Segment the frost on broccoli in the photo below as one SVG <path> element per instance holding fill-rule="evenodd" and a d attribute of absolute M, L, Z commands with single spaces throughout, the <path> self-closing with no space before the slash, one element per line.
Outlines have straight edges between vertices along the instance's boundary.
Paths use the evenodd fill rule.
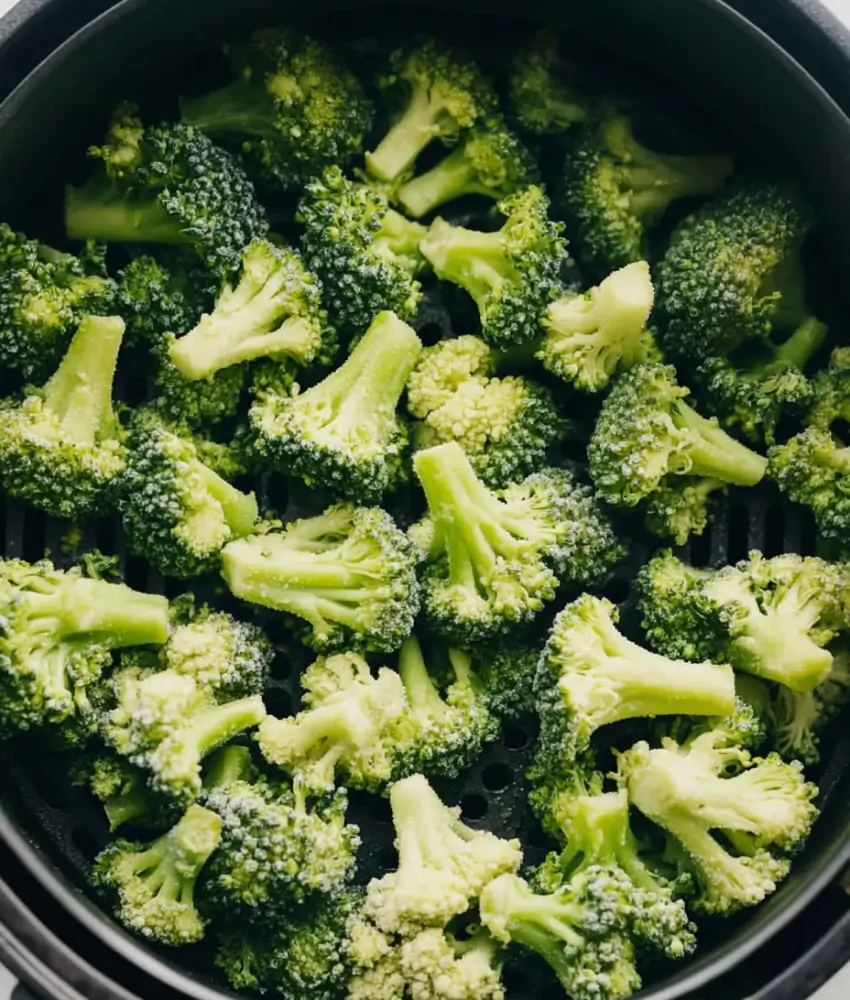
<path fill-rule="evenodd" d="M 181 99 L 182 120 L 216 138 L 242 140 L 242 150 L 259 163 L 261 170 L 275 187 L 292 190 L 319 174 L 324 167 L 335 164 L 346 166 L 360 151 L 372 121 L 372 107 L 357 79 L 324 44 L 296 30 L 279 27 L 257 31 L 247 42 L 224 49 L 237 79 L 216 91 Z"/>
<path fill-rule="evenodd" d="M 416 1000 L 505 1000 L 505 988 L 502 983 L 503 948 L 487 931 L 480 928 L 470 935 L 462 936 L 437 928 L 429 928 L 402 942 L 400 949 L 400 973 L 409 986 L 410 996 Z"/>
<path fill-rule="evenodd" d="M 586 120 L 589 109 L 587 104 L 565 81 L 560 73 L 558 37 L 546 29 L 539 31 L 519 52 L 512 62 L 509 82 L 511 110 L 522 129 L 536 136 L 560 135 L 576 124 Z"/>
<path fill-rule="evenodd" d="M 72 784 L 79 787 L 86 787 L 103 806 L 110 832 L 114 832 L 126 824 L 139 825 L 151 830 L 157 830 L 170 826 L 176 819 L 173 799 L 155 794 L 148 786 L 145 772 L 108 748 L 97 746 L 96 749 L 84 749 L 73 758 L 69 771 Z"/>

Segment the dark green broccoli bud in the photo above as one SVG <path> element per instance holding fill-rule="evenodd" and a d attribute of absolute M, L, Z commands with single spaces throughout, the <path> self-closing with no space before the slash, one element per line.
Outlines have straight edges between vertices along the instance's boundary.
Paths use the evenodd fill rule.
<path fill-rule="evenodd" d="M 204 605 L 189 621 L 174 628 L 160 655 L 165 668 L 193 677 L 201 686 L 210 690 L 220 702 L 263 693 L 274 656 L 273 647 L 264 632 L 255 624 L 238 620 L 228 613 L 214 610 Z"/>
<path fill-rule="evenodd" d="M 156 345 L 164 336 L 193 328 L 210 303 L 201 282 L 192 280 L 188 266 L 181 268 L 166 265 L 153 256 L 145 254 L 135 258 L 117 274 L 116 309 L 127 325 L 125 343 L 132 345 Z"/>
<path fill-rule="evenodd" d="M 266 935 L 228 932 L 220 936 L 215 965 L 224 972 L 232 989 L 274 993 L 288 1000 L 339 1000 L 345 991 L 350 972 L 350 964 L 346 954 L 347 929 L 361 899 L 361 892 L 353 888 L 347 889 L 312 899 L 297 910 L 297 915 L 289 914 L 281 926 L 272 928 Z"/>
<path fill-rule="evenodd" d="M 303 392 L 283 395 L 271 391 L 260 396 L 250 410 L 250 421 L 255 436 L 254 447 L 260 457 L 311 485 L 325 486 L 360 503 L 377 503 L 385 492 L 400 484 L 405 472 L 403 457 L 407 444 L 407 428 L 395 411 L 422 344 L 414 331 L 391 312 L 379 313 L 345 362 L 322 381 Z"/>
<path fill-rule="evenodd" d="M 803 374 L 803 370 L 825 339 L 827 329 L 819 320 L 809 318 L 785 342 L 777 346 L 770 341 L 741 349 L 744 356 L 730 358 L 712 357 L 700 364 L 695 371 L 695 383 L 709 413 L 715 414 L 725 429 L 737 430 L 754 445 L 775 443 L 777 425 L 784 414 L 799 416 L 815 402 L 817 394 L 814 383 Z"/>
<path fill-rule="evenodd" d="M 560 77 L 559 66 L 558 40 L 555 34 L 545 29 L 537 32 L 513 60 L 509 81 L 511 110 L 519 125 L 526 131 L 536 136 L 561 134 L 575 124 L 586 120 L 588 113 L 587 103 L 574 92 Z"/>
<path fill-rule="evenodd" d="M 61 572 L 46 560 L 31 564 L 22 560 L 0 560 L 0 619 L 3 625 L 0 641 L 0 732 L 9 733 L 46 724 L 67 726 L 72 719 L 78 723 L 81 737 L 97 728 L 97 699 L 91 695 L 111 661 L 111 650 L 138 645 L 160 645 L 167 639 L 169 628 L 167 599 L 158 595 L 145 595 L 120 584 L 85 577 L 80 567 Z"/>
<path fill-rule="evenodd" d="M 479 232 L 452 225 L 440 218 L 434 221 L 420 244 L 420 250 L 440 278 L 458 285 L 468 292 L 478 306 L 483 339 L 497 347 L 506 348 L 529 341 L 538 335 L 540 322 L 548 305 L 561 291 L 560 269 L 568 254 L 561 224 L 549 220 L 549 201 L 540 187 L 531 186 L 499 203 L 498 210 L 507 220 L 496 232 Z"/>
<path fill-rule="evenodd" d="M 831 354 L 828 367 L 818 372 L 812 380 L 814 397 L 811 408 L 805 418 L 806 425 L 828 430 L 834 422 L 841 420 L 847 421 L 850 417 L 850 348 L 837 348 Z"/>
<path fill-rule="evenodd" d="M 143 129 L 132 105 L 119 106 L 105 146 L 92 149 L 89 154 L 103 165 L 83 187 L 66 189 L 65 224 L 69 238 L 136 244 L 161 244 L 191 247 L 206 268 L 225 278 L 239 267 L 241 252 L 254 238 L 264 236 L 269 228 L 263 210 L 256 200 L 254 190 L 237 159 L 213 144 L 201 131 L 178 123 Z M 130 156 L 125 156 L 127 146 L 116 136 L 116 130 L 136 129 L 137 141 Z"/>
<path fill-rule="evenodd" d="M 484 121 L 464 136 L 459 145 L 432 169 L 409 180 L 401 186 L 396 195 L 398 201 L 407 214 L 420 218 L 451 201 L 466 195 L 481 195 L 499 202 L 523 188 L 539 181 L 539 172 L 531 154 L 518 137 L 498 118 Z"/>
<path fill-rule="evenodd" d="M 535 894 L 526 881 L 514 875 L 503 875 L 489 883 L 483 890 L 480 901 L 481 921 L 496 940 L 506 944 L 514 943 L 536 952 L 552 969 L 566 992 L 575 1000 L 624 1000 L 641 987 L 641 982 L 635 963 L 634 947 L 630 939 L 632 919 L 628 876 L 617 870 L 591 866 L 577 874 L 553 893 Z"/>
<path fill-rule="evenodd" d="M 99 261 L 85 253 L 79 258 L 53 249 L 12 230 L 3 222 L 0 227 L 0 361 L 3 367 L 19 370 L 28 378 L 45 376 L 58 364 L 74 333 L 85 315 L 112 312 L 116 307 L 114 302 L 115 286 L 104 274 Z"/>
<path fill-rule="evenodd" d="M 429 928 L 402 942 L 400 949 L 400 968 L 403 979 L 410 984 L 411 995 L 423 1000 L 504 1000 L 505 988 L 502 982 L 503 949 L 485 929 L 479 927 L 471 936 L 459 937 L 441 928 Z"/>
<path fill-rule="evenodd" d="M 560 414 L 549 390 L 522 376 L 495 377 L 497 354 L 480 338 L 466 335 L 441 342 L 423 351 L 407 385 L 407 404 L 409 413 L 421 422 L 413 426 L 413 446 L 421 448 L 456 440 L 468 456 L 477 474 L 489 487 L 503 487 L 528 475 L 545 464 L 549 448 L 564 439 L 568 425 Z"/>
<path fill-rule="evenodd" d="M 333 167 L 308 183 L 299 205 L 298 216 L 303 223 L 302 252 L 309 267 L 322 281 L 323 299 L 334 322 L 347 331 L 359 332 L 367 328 L 377 314 L 383 311 L 393 311 L 402 320 L 411 321 L 416 317 L 422 294 L 417 276 L 426 266 L 417 246 L 426 233 L 426 227 L 410 221 L 390 208 L 387 196 L 365 184 L 349 180 L 338 167 Z"/>
<path fill-rule="evenodd" d="M 518 840 L 504 840 L 487 831 L 470 828 L 459 819 L 459 811 L 444 804 L 422 775 L 414 775 L 391 785 L 389 795 L 399 859 L 398 869 L 369 883 L 361 916 L 385 934 L 399 934 L 408 937 L 428 927 L 444 928 L 451 918 L 465 912 L 489 882 L 501 874 L 516 872 L 522 859 Z"/>
<path fill-rule="evenodd" d="M 536 757 L 538 770 L 545 770 L 547 760 L 568 762 L 586 750 L 597 729 L 623 720 L 669 715 L 727 716 L 735 710 L 735 683 L 732 668 L 708 662 L 692 663 L 651 652 L 628 639 L 617 630 L 618 611 L 608 600 L 584 595 L 565 608 L 556 618 L 542 655 L 535 685 L 538 712 L 541 718 L 541 732 Z"/>
<path fill-rule="evenodd" d="M 389 130 L 375 149 L 366 154 L 367 171 L 380 181 L 391 183 L 401 180 L 413 166 L 419 155 L 436 138 L 448 145 L 455 143 L 463 131 L 498 113 L 496 96 L 492 84 L 475 64 L 460 54 L 450 51 L 434 40 L 428 40 L 415 47 L 396 51 L 390 57 L 388 71 L 378 82 L 381 89 L 389 94 L 399 110 Z"/>
<path fill-rule="evenodd" d="M 241 254 L 241 274 L 236 282 L 225 281 L 212 312 L 203 315 L 197 325 L 186 334 L 171 341 L 169 351 L 171 360 L 181 375 L 191 381 L 210 378 L 223 369 L 265 357 L 287 357 L 304 366 L 316 361 L 325 365 L 332 360 L 336 345 L 333 332 L 328 329 L 326 314 L 321 307 L 319 283 L 305 268 L 297 252 L 286 247 L 278 247 L 264 239 L 254 239 Z"/>
<path fill-rule="evenodd" d="M 250 752 L 246 747 L 231 746 L 222 749 L 212 760 L 204 781 L 203 805 L 221 817 L 222 825 L 220 845 L 204 870 L 201 894 L 204 912 L 224 912 L 243 919 L 277 922 L 285 918 L 288 908 L 316 893 L 329 893 L 342 887 L 353 871 L 360 840 L 357 827 L 346 823 L 347 795 L 343 789 L 338 789 L 325 801 L 308 806 L 305 787 L 277 782 L 257 774 L 250 761 Z"/>
<path fill-rule="evenodd" d="M 291 29 L 279 27 L 257 31 L 246 43 L 225 48 L 237 80 L 205 95 L 181 99 L 182 120 L 216 138 L 241 139 L 243 150 L 257 161 L 274 186 L 287 190 L 295 189 L 330 165 L 346 166 L 361 150 L 364 138 L 371 126 L 373 109 L 358 80 L 327 47 L 313 38 Z"/>
<path fill-rule="evenodd" d="M 545 333 L 536 356 L 547 370 L 582 391 L 597 392 L 605 388 L 615 373 L 647 360 L 649 353 L 646 326 L 653 303 L 654 294 L 648 263 L 639 260 L 609 275 L 597 286 L 584 293 L 567 293 L 549 305 L 542 322 Z"/>
<path fill-rule="evenodd" d="M 295 618 L 292 624 L 302 642 L 319 652 L 353 648 L 388 653 L 398 648 L 411 632 L 419 606 L 419 591 L 415 570 L 420 553 L 387 513 L 379 509 L 337 505 L 315 517 L 290 522 L 283 531 L 249 537 L 227 545 L 223 553 L 223 575 L 232 593 L 245 601 L 282 611 Z"/>
<path fill-rule="evenodd" d="M 221 550 L 230 540 L 250 534 L 256 527 L 258 516 L 257 502 L 253 493 L 242 493 L 205 464 L 193 440 L 175 432 L 152 411 L 146 411 L 134 422 L 128 443 L 127 467 L 123 476 L 119 506 L 131 550 L 147 558 L 162 574 L 183 578 L 193 577 L 217 567 Z"/>
<path fill-rule="evenodd" d="M 534 683 L 541 650 L 526 643 L 521 644 L 501 640 L 497 646 L 477 646 L 470 651 L 473 670 L 483 686 L 488 707 L 495 717 L 502 721 L 512 720 L 535 711 Z"/>
<path fill-rule="evenodd" d="M 170 670 L 149 670 L 123 666 L 113 677 L 116 706 L 106 717 L 103 728 L 108 743 L 122 756 L 146 772 L 149 787 L 157 794 L 172 798 L 184 808 L 201 793 L 201 765 L 205 757 L 240 733 L 259 724 L 266 715 L 261 697 L 254 696 L 217 704 L 212 692 L 193 677 Z"/>
<path fill-rule="evenodd" d="M 662 154 L 646 148 L 635 139 L 630 118 L 623 116 L 612 116 L 584 127 L 568 152 L 563 170 L 563 201 L 569 232 L 575 241 L 579 259 L 597 273 L 604 274 L 646 257 L 646 232 L 659 221 L 671 203 L 683 198 L 711 194 L 719 189 L 732 172 L 732 160 L 724 156 L 681 156 Z"/>
<path fill-rule="evenodd" d="M 125 327 L 120 317 L 84 317 L 55 373 L 40 389 L 29 389 L 23 401 L 6 401 L 0 408 L 0 482 L 7 492 L 56 517 L 69 520 L 109 511 L 114 505 L 117 486 L 125 465 L 124 436 L 113 409 L 112 392 L 118 355 Z"/>
<path fill-rule="evenodd" d="M 91 885 L 97 890 L 115 899 L 115 917 L 128 929 L 158 943 L 175 947 L 193 943 L 203 939 L 206 923 L 197 910 L 194 899 L 195 885 L 207 861 L 218 845 L 221 831 L 221 820 L 215 813 L 193 804 L 176 826 L 163 836 L 149 844 L 118 839 L 109 845 L 96 857 L 90 877 Z"/>
<path fill-rule="evenodd" d="M 395 671 L 381 668 L 374 677 L 366 661 L 352 652 L 317 659 L 302 675 L 304 708 L 295 717 L 284 719 L 267 718 L 260 727 L 258 738 L 261 751 L 269 761 L 292 775 L 294 786 L 320 794 L 334 791 L 337 771 L 342 774 L 348 787 L 379 791 L 391 777 L 393 766 L 392 732 L 406 709 L 405 688 Z"/>
<path fill-rule="evenodd" d="M 798 251 L 811 225 L 810 213 L 793 191 L 784 186 L 749 181 L 704 207 L 680 223 L 656 272 L 657 301 L 660 314 L 659 343 L 666 356 L 696 363 L 712 356 L 724 355 L 749 340 L 764 340 L 774 330 L 790 332 L 808 317 Z"/>
<path fill-rule="evenodd" d="M 399 654 L 398 669 L 406 695 L 407 705 L 391 737 L 394 747 L 393 777 L 397 779 L 418 773 L 430 776 L 454 777 L 479 758 L 485 744 L 500 737 L 500 724 L 490 708 L 487 691 L 474 672 L 470 653 L 454 648 L 439 650 L 428 644 L 426 659 L 418 639 L 412 636 L 404 643 Z"/>
<path fill-rule="evenodd" d="M 417 452 L 413 463 L 429 504 L 429 518 L 421 534 L 427 537 L 427 564 L 423 576 L 425 610 L 432 629 L 460 644 L 485 641 L 532 621 L 555 596 L 559 584 L 586 585 L 603 581 L 623 551 L 587 488 L 577 484 L 568 470 L 546 469 L 500 491 L 491 491 L 480 481 L 460 445 L 454 442 Z"/>
<path fill-rule="evenodd" d="M 616 507 L 632 507 L 649 497 L 670 476 L 697 476 L 745 486 L 754 486 L 763 478 L 767 463 L 764 458 L 733 439 L 720 428 L 715 418 L 704 418 L 683 401 L 690 390 L 677 384 L 674 368 L 656 363 L 645 363 L 632 368 L 620 377 L 604 402 L 588 448 L 590 474 L 601 497 Z"/>
<path fill-rule="evenodd" d="M 72 761 L 70 772 L 72 784 L 87 787 L 103 806 L 111 833 L 129 823 L 152 829 L 166 828 L 176 820 L 173 801 L 155 794 L 148 786 L 145 772 L 106 747 L 93 752 L 84 752 Z"/>
<path fill-rule="evenodd" d="M 644 524 L 650 532 L 662 538 L 672 539 L 677 545 L 684 546 L 691 536 L 701 536 L 713 518 L 716 495 L 724 491 L 728 484 L 722 480 L 705 477 L 671 475 L 663 477 L 658 488 L 651 493 L 645 503 L 644 514 Z"/>
<path fill-rule="evenodd" d="M 237 365 L 218 371 L 210 377 L 190 380 L 183 375 L 172 360 L 171 352 L 177 341 L 171 334 L 162 338 L 153 345 L 151 351 L 155 364 L 153 383 L 156 394 L 155 401 L 156 407 L 164 418 L 174 424 L 182 425 L 191 432 L 192 428 L 217 423 L 237 414 L 247 378 L 246 366 Z"/>
<path fill-rule="evenodd" d="M 626 782 L 629 799 L 640 811 L 678 840 L 685 863 L 700 887 L 690 905 L 700 913 L 724 915 L 761 902 L 789 872 L 787 853 L 801 848 L 818 813 L 813 801 L 818 789 L 805 781 L 800 764 L 786 764 L 774 752 L 763 758 L 754 758 L 747 749 L 728 744 L 723 734 L 708 732 L 681 746 L 667 739 L 661 748 L 651 750 L 647 743 L 638 743 L 619 758 L 621 780 Z"/>

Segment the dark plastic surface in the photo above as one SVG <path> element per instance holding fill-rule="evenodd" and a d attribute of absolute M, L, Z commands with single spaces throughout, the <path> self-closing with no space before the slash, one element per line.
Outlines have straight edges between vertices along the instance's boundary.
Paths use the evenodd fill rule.
<path fill-rule="evenodd" d="M 673 81 L 682 99 L 715 111 L 738 134 L 737 144 L 764 151 L 798 177 L 819 209 L 825 241 L 840 273 L 850 264 L 850 123 L 822 89 L 762 34 L 725 6 L 708 0 L 646 0 L 639 6 L 620 0 L 602 0 L 572 10 L 544 1 L 524 4 L 525 17 L 603 38 L 615 53 L 636 54 L 663 79 Z M 116 99 L 128 95 L 146 96 L 153 81 L 167 90 L 171 67 L 202 69 L 201 53 L 248 24 L 283 19 L 287 12 L 278 1 L 125 0 L 61 48 L 0 109 L 0 216 L 30 219 L 28 200 L 55 214 L 59 184 Z M 124 968 L 114 975 L 144 996 L 154 981 L 190 996 L 209 998 L 222 995 L 202 976 L 185 976 L 178 963 L 158 955 L 119 929 L 73 886 L 98 836 L 96 822 L 78 801 L 62 800 L 62 784 L 11 761 L 3 773 L 9 792 L 0 792 L 0 837 L 46 896 L 60 902 L 60 914 L 148 977 L 143 986 Z M 773 1000 L 749 962 L 749 981 L 737 967 L 758 949 L 773 953 L 770 941 L 817 897 L 850 858 L 850 779 L 846 767 L 850 741 L 836 746 L 823 780 L 825 815 L 794 875 L 769 904 L 726 928 L 716 949 L 707 946 L 695 962 L 645 993 L 646 999 L 741 1000 L 748 995 Z M 733 503 L 720 519 L 705 557 L 715 562 L 742 555 L 748 545 L 775 550 L 806 550 L 811 535 L 805 524 L 774 503 Z M 484 823 L 506 833 L 522 825 L 520 782 L 504 783 L 505 767 L 514 776 L 522 771 L 522 748 L 496 748 L 454 793 Z M 496 19 L 513 5 L 439 0 L 429 7 L 464 11 L 464 21 L 496 51 L 517 36 L 517 25 Z M 6 553 L 38 553 L 45 543 L 55 549 L 59 533 L 46 533 L 43 520 L 9 504 L 4 511 Z M 352 0 L 334 5 L 313 3 L 311 14 L 344 38 L 370 30 L 372 22 L 340 11 L 365 6 Z M 427 8 L 411 8 L 399 0 L 382 7 L 396 31 L 432 26 Z M 379 865 L 389 840 L 389 825 L 374 816 L 364 838 L 375 847 L 370 861 Z M 45 0 L 30 0 L 22 30 L 34 38 L 45 30 Z M 291 680 L 280 679 L 278 699 L 296 696 Z M 5 901 L 16 900 L 17 920 L 26 920 L 27 907 L 9 892 Z M 513 997 L 541 996 L 540 991 L 518 985 Z M 808 994 L 798 975 L 794 1000 Z M 789 947 L 802 935 L 786 930 Z M 806 913 L 798 926 L 816 926 Z M 324 19 L 321 12 L 341 12 Z"/>

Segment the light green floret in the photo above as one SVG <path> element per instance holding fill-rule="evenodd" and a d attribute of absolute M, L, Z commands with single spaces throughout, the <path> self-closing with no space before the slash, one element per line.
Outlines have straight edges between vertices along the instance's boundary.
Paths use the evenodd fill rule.
<path fill-rule="evenodd" d="M 681 846 L 684 866 L 692 872 L 701 889 L 692 906 L 702 913 L 724 915 L 761 902 L 787 874 L 790 866 L 787 854 L 798 850 L 806 840 L 818 811 L 812 802 L 818 790 L 804 779 L 801 765 L 784 763 L 776 754 L 754 759 L 747 750 L 728 744 L 723 733 L 707 732 L 681 746 L 667 739 L 659 749 L 651 749 L 647 743 L 638 743 L 620 758 L 620 772 L 632 802 L 645 815 L 668 832 Z"/>
<path fill-rule="evenodd" d="M 119 840 L 114 841 L 96 858 L 90 877 L 92 887 L 116 899 L 115 914 L 117 919 L 130 930 L 156 942 L 175 947 L 191 944 L 203 939 L 206 923 L 196 908 L 194 899 L 196 883 L 210 856 L 218 845 L 221 832 L 221 820 L 214 812 L 192 804 L 177 825 L 163 836 L 149 844 Z"/>
<path fill-rule="evenodd" d="M 613 272 L 598 285 L 583 293 L 568 293 L 549 305 L 543 320 L 545 334 L 536 356 L 548 371 L 583 391 L 597 392 L 605 388 L 615 373 L 647 359 L 650 345 L 646 333 L 646 325 L 653 305 L 654 293 L 648 265 L 645 261 L 637 261 Z"/>
<path fill-rule="evenodd" d="M 125 327 L 121 318 L 88 317 L 83 318 L 57 371 L 41 389 L 31 390 L 22 402 L 5 401 L 0 408 L 0 482 L 10 495 L 16 496 L 58 518 L 75 519 L 107 511 L 114 504 L 116 483 L 123 469 L 125 457 L 122 432 L 112 406 L 112 392 L 117 360 Z"/>
<path fill-rule="evenodd" d="M 223 575 L 232 593 L 246 601 L 285 612 L 297 619 L 294 625 L 301 640 L 319 652 L 351 648 L 388 652 L 398 649 L 410 633 L 419 607 L 419 589 L 415 571 L 420 555 L 415 546 L 395 524 L 390 515 L 380 509 L 340 505 L 329 508 L 321 515 L 292 522 L 281 531 L 249 537 L 228 545 L 223 552 Z"/>
<path fill-rule="evenodd" d="M 650 494 L 645 503 L 644 514 L 644 524 L 648 530 L 659 537 L 672 540 L 676 545 L 684 546 L 690 537 L 702 535 L 713 518 L 715 495 L 725 490 L 728 484 L 722 480 L 716 478 L 677 475 L 665 477 L 660 486 Z"/>
<path fill-rule="evenodd" d="M 560 78 L 559 67 L 558 37 L 553 33 L 544 29 L 537 32 L 513 60 L 509 82 L 511 109 L 521 127 L 534 135 L 558 135 L 588 117 L 588 105 Z"/>
<path fill-rule="evenodd" d="M 148 786 L 145 772 L 107 747 L 97 746 L 96 750 L 84 750 L 73 759 L 70 769 L 70 778 L 73 785 L 87 787 L 102 804 L 111 833 L 130 822 L 152 830 L 165 829 L 175 821 L 175 803 L 166 797 L 155 794 Z"/>
<path fill-rule="evenodd" d="M 330 487 L 334 492 L 364 503 L 378 503 L 385 492 L 394 488 L 405 479 L 404 456 L 407 445 L 407 427 L 396 411 L 401 394 L 421 351 L 421 342 L 412 328 L 388 311 L 379 314 L 343 364 L 318 384 L 302 392 L 282 394 L 272 391 L 261 394 L 249 412 L 255 450 L 263 459 L 303 479 L 309 485 Z"/>
<path fill-rule="evenodd" d="M 477 474 L 488 486 L 503 487 L 528 475 L 545 464 L 548 449 L 564 437 L 567 427 L 548 390 L 523 377 L 495 377 L 496 354 L 481 338 L 465 335 L 425 348 L 408 382 L 407 393 L 408 412 L 418 420 L 413 429 L 414 447 L 421 448 L 456 440 L 469 457 Z"/>
<path fill-rule="evenodd" d="M 765 475 L 766 460 L 722 431 L 714 419 L 705 419 L 683 401 L 690 390 L 677 384 L 673 367 L 646 362 L 636 366 L 620 376 L 603 405 L 588 448 L 590 474 L 601 497 L 615 506 L 632 507 L 651 496 L 654 491 L 669 484 L 667 477 L 694 476 L 720 480 L 725 483 L 746 486 L 756 485 Z"/>
<path fill-rule="evenodd" d="M 343 775 L 347 786 L 379 791 L 391 777 L 393 766 L 392 733 L 407 707 L 404 687 L 396 672 L 382 668 L 374 676 L 365 660 L 351 652 L 316 660 L 302 675 L 304 709 L 294 717 L 285 719 L 267 718 L 260 727 L 258 738 L 261 751 L 270 762 L 291 774 L 295 784 L 316 793 L 328 793 L 337 786 L 337 771 Z"/>
<path fill-rule="evenodd" d="M 480 481 L 460 445 L 454 442 L 418 452 L 413 461 L 429 505 L 429 518 L 414 532 L 426 550 L 428 563 L 423 575 L 425 609 L 432 627 L 456 643 L 478 642 L 505 633 L 532 620 L 554 597 L 559 584 L 569 582 L 584 586 L 603 580 L 623 552 L 610 527 L 586 489 L 576 483 L 566 470 L 547 469 L 501 491 L 491 491 Z"/>
<path fill-rule="evenodd" d="M 485 929 L 479 929 L 470 937 L 460 938 L 439 928 L 430 928 L 403 942 L 400 949 L 401 973 L 409 989 L 411 1000 L 504 1000 L 506 994 L 502 981 L 503 952 L 501 947 Z"/>
<path fill-rule="evenodd" d="M 254 239 L 242 253 L 240 278 L 234 283 L 225 282 L 212 312 L 204 315 L 192 330 L 169 343 L 170 358 L 179 373 L 188 380 L 209 379 L 221 370 L 261 358 L 290 358 L 302 366 L 314 362 L 329 363 L 337 346 L 321 305 L 319 283 L 306 269 L 296 251 L 286 247 L 278 247 L 264 239 Z"/>

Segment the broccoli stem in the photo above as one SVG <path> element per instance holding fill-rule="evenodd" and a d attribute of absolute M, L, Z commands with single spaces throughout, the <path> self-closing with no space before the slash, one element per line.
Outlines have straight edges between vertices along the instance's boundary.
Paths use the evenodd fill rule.
<path fill-rule="evenodd" d="M 246 135 L 271 138 L 276 137 L 273 125 L 274 111 L 273 99 L 263 84 L 243 75 L 231 83 L 209 93 L 192 97 L 182 97 L 180 101 L 181 116 L 184 123 L 197 128 L 211 136 Z"/>
<path fill-rule="evenodd" d="M 400 652 L 398 668 L 412 713 L 430 719 L 440 718 L 447 710 L 447 706 L 429 672 L 423 656 L 420 644 L 416 637 L 410 637 L 403 645 Z"/>
<path fill-rule="evenodd" d="M 58 369 L 43 388 L 45 406 L 59 418 L 63 437 L 78 444 L 93 444 L 110 430 L 114 420 L 112 401 L 112 390 L 118 356 L 125 329 L 124 321 L 118 317 L 85 316 L 81 322 Z"/>
<path fill-rule="evenodd" d="M 763 479 L 767 466 L 767 460 L 742 444 L 723 431 L 714 419 L 706 419 L 681 400 L 676 400 L 671 409 L 671 417 L 676 428 L 688 432 L 690 440 L 685 453 L 692 464 L 689 468 L 681 470 L 683 474 L 720 479 L 728 483 L 744 486 L 754 486 Z"/>
<path fill-rule="evenodd" d="M 204 774 L 204 787 L 208 789 L 222 788 L 240 781 L 250 780 L 254 771 L 249 748 L 235 745 L 230 745 L 222 748 L 211 760 Z"/>
<path fill-rule="evenodd" d="M 198 460 L 195 470 L 203 481 L 206 490 L 220 505 L 225 519 L 234 537 L 242 537 L 250 534 L 255 528 L 259 515 L 258 504 L 254 493 L 245 494 L 233 486 L 203 463 Z"/>
<path fill-rule="evenodd" d="M 420 250 L 433 267 L 439 277 L 461 286 L 469 293 L 481 311 L 489 294 L 504 281 L 519 281 L 519 274 L 506 257 L 502 232 L 480 232 L 453 225 L 442 219 L 437 219 L 430 227 L 426 236 L 420 243 Z"/>
<path fill-rule="evenodd" d="M 153 797 L 147 786 L 143 776 L 139 774 L 132 777 L 129 781 L 120 791 L 103 802 L 103 806 L 109 823 L 109 828 L 112 833 L 127 823 L 148 819 L 156 810 Z"/>
<path fill-rule="evenodd" d="M 456 864 L 460 849 L 477 835 L 467 827 L 445 806 L 424 777 L 418 774 L 394 783 L 390 788 L 389 797 L 399 856 L 399 872 L 421 873 L 424 866 L 450 872 Z"/>
<path fill-rule="evenodd" d="M 826 336 L 827 326 L 815 318 L 809 317 L 798 326 L 787 340 L 772 350 L 773 362 L 767 366 L 768 373 L 784 370 L 789 367 L 794 367 L 803 370 L 822 344 Z"/>
<path fill-rule="evenodd" d="M 192 906 L 195 883 L 206 861 L 218 845 L 221 832 L 221 819 L 214 813 L 198 805 L 191 805 L 175 827 L 152 843 L 146 850 L 129 856 L 132 873 L 143 878 L 150 892 L 162 900 Z"/>
<path fill-rule="evenodd" d="M 828 674 L 833 658 L 829 651 L 817 645 L 806 632 L 816 624 L 806 614 L 803 607 L 796 622 L 786 603 L 781 603 L 775 614 L 755 613 L 746 620 L 745 635 L 736 638 L 732 645 L 732 658 L 738 668 L 804 693 L 813 690 Z"/>
<path fill-rule="evenodd" d="M 442 107 L 438 101 L 432 100 L 427 87 L 417 86 L 412 89 L 408 104 L 403 113 L 390 128 L 375 150 L 366 154 L 365 160 L 368 172 L 381 181 L 392 182 L 404 175 L 412 166 L 423 149 L 441 133 L 438 122 Z"/>
<path fill-rule="evenodd" d="M 255 696 L 218 705 L 202 711 L 191 717 L 183 736 L 183 741 L 187 747 L 193 748 L 201 759 L 242 732 L 259 724 L 267 716 L 262 697 Z"/>
<path fill-rule="evenodd" d="M 419 245 L 427 231 L 426 227 L 407 219 L 399 213 L 391 209 L 383 217 L 381 227 L 372 242 L 372 252 L 382 258 L 400 260 L 412 271 L 417 270 L 422 262 Z"/>
<path fill-rule="evenodd" d="M 110 191 L 93 184 L 80 188 L 70 187 L 66 189 L 65 211 L 65 224 L 67 236 L 72 239 L 93 239 L 105 242 L 134 243 L 159 243 L 175 245 L 189 245 L 191 238 L 156 200 L 132 202 L 112 195 Z"/>
<path fill-rule="evenodd" d="M 444 203 L 467 194 L 488 194 L 488 189 L 480 182 L 477 171 L 466 155 L 462 145 L 430 170 L 414 178 L 399 189 L 397 196 L 398 200 L 407 212 L 416 218 L 420 218 Z"/>
<path fill-rule="evenodd" d="M 810 317 L 807 299 L 804 267 L 798 250 L 785 256 L 777 266 L 771 270 L 759 287 L 759 296 L 766 298 L 773 297 L 775 301 L 771 319 L 773 328 L 781 330 L 793 330 Z"/>

